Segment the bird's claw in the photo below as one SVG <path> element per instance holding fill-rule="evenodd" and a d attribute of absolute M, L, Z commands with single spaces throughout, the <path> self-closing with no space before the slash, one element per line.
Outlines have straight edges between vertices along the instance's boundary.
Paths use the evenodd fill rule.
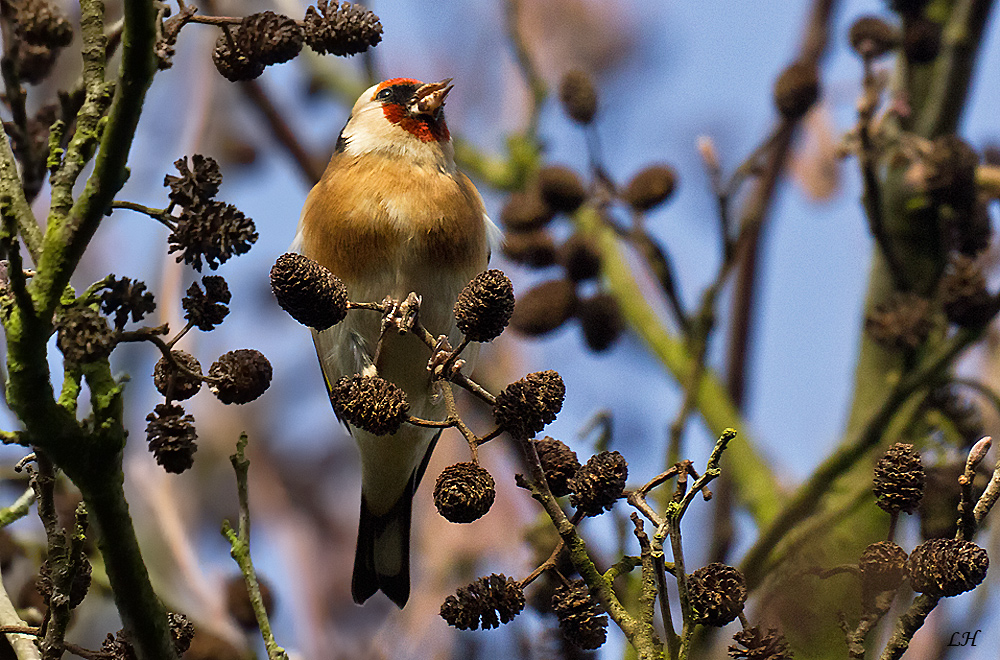
<path fill-rule="evenodd" d="M 402 302 L 389 297 L 383 301 L 383 305 L 387 310 L 383 316 L 381 329 L 383 334 L 390 328 L 395 329 L 400 335 L 412 331 L 417 321 L 422 298 L 412 291 Z"/>
<path fill-rule="evenodd" d="M 465 360 L 457 359 L 457 355 L 451 345 L 447 336 L 442 335 L 437 338 L 435 346 L 432 352 L 432 356 L 428 362 L 428 370 L 437 378 L 451 380 L 460 370 L 465 364 Z"/>

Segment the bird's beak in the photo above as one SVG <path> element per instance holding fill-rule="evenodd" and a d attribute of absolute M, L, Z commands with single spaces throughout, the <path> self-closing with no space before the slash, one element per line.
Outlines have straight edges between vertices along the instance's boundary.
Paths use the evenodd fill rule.
<path fill-rule="evenodd" d="M 410 105 L 410 111 L 416 114 L 434 115 L 444 104 L 446 97 L 453 87 L 450 83 L 452 79 L 448 78 L 439 82 L 425 84 L 418 88 L 414 94 L 413 100 Z"/>

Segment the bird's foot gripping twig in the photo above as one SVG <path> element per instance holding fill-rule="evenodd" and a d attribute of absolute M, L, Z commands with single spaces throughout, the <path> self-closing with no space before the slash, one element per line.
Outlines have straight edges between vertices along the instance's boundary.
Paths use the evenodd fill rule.
<path fill-rule="evenodd" d="M 447 336 L 441 334 L 436 340 L 432 350 L 432 355 L 428 362 L 428 369 L 436 379 L 452 380 L 460 371 L 465 364 L 465 360 L 458 359 L 458 355 L 465 345 L 464 341 L 457 349 L 453 349 Z"/>

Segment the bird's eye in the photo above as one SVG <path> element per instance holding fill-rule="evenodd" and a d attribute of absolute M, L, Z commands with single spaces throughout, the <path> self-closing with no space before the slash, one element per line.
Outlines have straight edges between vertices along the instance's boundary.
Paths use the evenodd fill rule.
<path fill-rule="evenodd" d="M 378 92 L 375 98 L 378 100 L 385 100 L 389 99 L 392 95 L 392 88 L 385 88 Z"/>

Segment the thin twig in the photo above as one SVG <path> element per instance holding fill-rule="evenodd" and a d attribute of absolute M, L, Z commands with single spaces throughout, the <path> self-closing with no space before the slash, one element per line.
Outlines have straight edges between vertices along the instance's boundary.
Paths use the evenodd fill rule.
<path fill-rule="evenodd" d="M 270 625 L 250 552 L 250 529 L 251 523 L 248 499 L 248 476 L 249 462 L 245 457 L 245 450 L 249 437 L 243 432 L 238 442 L 236 452 L 230 457 L 236 476 L 238 497 L 240 512 L 238 533 L 233 529 L 228 520 L 224 520 L 222 527 L 222 535 L 229 541 L 231 548 L 230 554 L 237 563 L 244 577 L 251 604 L 270 660 L 288 660 L 288 653 L 276 643 Z"/>

